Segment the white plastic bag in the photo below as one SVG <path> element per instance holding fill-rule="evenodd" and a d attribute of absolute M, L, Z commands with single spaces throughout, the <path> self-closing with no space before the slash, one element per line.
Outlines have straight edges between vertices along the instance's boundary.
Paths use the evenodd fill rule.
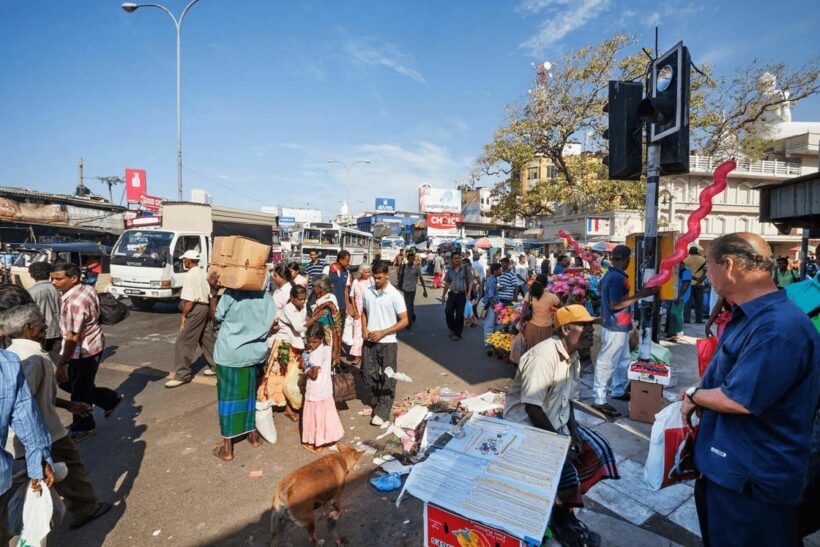
<path fill-rule="evenodd" d="M 37 493 L 33 491 L 30 482 L 27 489 L 22 513 L 23 525 L 19 540 L 18 547 L 40 546 L 51 530 L 51 521 L 54 508 L 50 489 L 40 480 L 41 492 Z"/>
<path fill-rule="evenodd" d="M 352 316 L 347 316 L 345 320 L 342 339 L 343 344 L 351 347 L 354 343 L 354 320 Z"/>
<path fill-rule="evenodd" d="M 277 432 L 275 426 L 272 406 L 272 401 L 268 401 L 256 402 L 255 422 L 257 430 L 267 443 L 274 444 L 277 442 Z"/>
<path fill-rule="evenodd" d="M 676 401 L 663 409 L 655 415 L 655 420 L 652 429 L 648 456 L 644 468 L 644 479 L 648 486 L 654 490 L 658 490 L 685 480 L 696 478 L 693 474 L 693 455 L 691 441 L 693 437 L 690 430 L 684 423 L 681 415 L 682 401 Z M 693 425 L 697 425 L 697 416 L 693 416 Z"/>

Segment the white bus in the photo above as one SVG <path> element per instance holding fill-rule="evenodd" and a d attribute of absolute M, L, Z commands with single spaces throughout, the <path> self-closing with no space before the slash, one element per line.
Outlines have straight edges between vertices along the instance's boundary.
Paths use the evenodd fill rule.
<path fill-rule="evenodd" d="M 309 255 L 312 250 L 316 250 L 322 262 L 328 264 L 334 261 L 339 251 L 343 249 L 351 253 L 350 267 L 357 268 L 363 264 L 369 264 L 372 259 L 372 252 L 373 238 L 371 234 L 351 228 L 340 226 L 334 223 L 308 223 L 303 225 L 299 233 L 301 263 L 307 263 L 310 259 Z"/>
<path fill-rule="evenodd" d="M 404 238 L 391 236 L 381 238 L 381 259 L 392 262 L 399 253 L 399 251 L 405 248 L 405 243 L 403 239 Z"/>

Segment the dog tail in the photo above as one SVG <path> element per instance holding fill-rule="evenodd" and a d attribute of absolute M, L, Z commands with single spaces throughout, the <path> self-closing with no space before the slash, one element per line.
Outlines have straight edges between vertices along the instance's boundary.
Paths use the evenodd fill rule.
<path fill-rule="evenodd" d="M 277 536 L 285 529 L 288 519 L 288 512 L 285 501 L 281 489 L 277 489 L 272 503 L 271 520 L 271 547 L 275 547 L 277 543 Z"/>

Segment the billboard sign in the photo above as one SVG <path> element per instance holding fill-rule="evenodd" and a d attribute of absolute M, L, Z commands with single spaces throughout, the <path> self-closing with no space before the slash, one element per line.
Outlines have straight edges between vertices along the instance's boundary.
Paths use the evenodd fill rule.
<path fill-rule="evenodd" d="M 125 173 L 126 194 L 127 202 L 132 203 L 141 203 L 141 197 L 147 193 L 146 171 L 143 169 L 126 168 Z"/>
<path fill-rule="evenodd" d="M 280 216 L 279 219 L 279 224 L 283 226 L 286 226 L 295 225 L 296 221 L 295 217 L 289 216 Z"/>
<path fill-rule="evenodd" d="M 396 208 L 396 200 L 392 198 L 376 198 L 375 203 L 375 211 L 380 212 L 395 212 Z"/>
<path fill-rule="evenodd" d="M 592 218 L 588 217 L 586 220 L 586 235 L 591 236 L 595 235 L 600 236 L 610 236 L 610 219 L 606 218 Z"/>
<path fill-rule="evenodd" d="M 431 187 L 430 185 L 424 184 L 419 187 L 419 211 L 426 213 L 456 213 L 460 214 L 462 212 L 461 191 L 456 189 L 444 189 Z"/>
<path fill-rule="evenodd" d="M 458 224 L 463 222 L 464 218 L 461 214 L 441 213 L 427 213 L 427 233 L 428 237 L 456 237 L 459 235 Z"/>
<path fill-rule="evenodd" d="M 159 212 L 162 204 L 162 198 L 146 195 L 145 194 L 140 197 L 139 201 L 142 208 L 148 211 L 155 212 Z"/>

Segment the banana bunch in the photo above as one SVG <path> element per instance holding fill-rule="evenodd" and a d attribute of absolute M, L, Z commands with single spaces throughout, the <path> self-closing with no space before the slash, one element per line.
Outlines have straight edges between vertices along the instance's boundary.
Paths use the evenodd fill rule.
<path fill-rule="evenodd" d="M 506 351 L 510 351 L 512 343 L 513 337 L 511 334 L 503 332 L 495 332 L 488 337 L 485 341 L 487 344 L 495 348 Z"/>
<path fill-rule="evenodd" d="M 488 547 L 488 544 L 482 536 L 475 531 L 464 529 L 466 530 L 453 531 L 460 546 L 461 547 Z"/>

